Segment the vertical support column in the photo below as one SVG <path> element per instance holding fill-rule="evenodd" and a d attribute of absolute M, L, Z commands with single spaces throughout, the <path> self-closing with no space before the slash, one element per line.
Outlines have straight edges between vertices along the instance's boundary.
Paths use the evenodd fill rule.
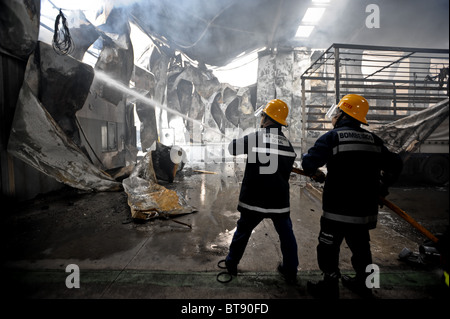
<path fill-rule="evenodd" d="M 305 84 L 305 80 L 303 77 L 301 80 L 301 92 L 302 96 L 301 100 L 302 106 L 302 113 L 301 123 L 302 127 L 301 142 L 301 152 L 303 153 L 306 148 L 306 125 L 307 121 L 306 116 L 306 101 Z"/>
<path fill-rule="evenodd" d="M 393 104 L 393 108 L 394 116 L 398 115 L 397 114 L 397 99 L 396 92 L 397 94 L 396 89 L 396 82 L 393 82 L 393 98 L 392 102 Z"/>
<path fill-rule="evenodd" d="M 340 99 L 340 65 L 339 52 L 339 48 L 337 48 L 335 47 L 334 55 L 335 73 L 334 71 L 335 89 L 335 101 L 336 105 L 339 101 Z"/>

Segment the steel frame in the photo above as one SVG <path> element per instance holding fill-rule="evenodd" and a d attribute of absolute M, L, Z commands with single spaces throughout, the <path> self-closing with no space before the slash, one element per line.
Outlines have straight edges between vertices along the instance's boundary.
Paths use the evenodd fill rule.
<path fill-rule="evenodd" d="M 331 129 L 331 124 L 325 118 L 325 114 L 331 105 L 338 102 L 344 95 L 352 93 L 361 95 L 368 99 L 371 106 L 367 118 L 370 125 L 380 125 L 388 123 L 422 110 L 448 97 L 448 91 L 449 49 L 414 48 L 339 44 L 333 44 L 318 57 L 304 72 L 301 77 L 302 107 L 302 141 L 305 141 L 307 132 L 312 131 L 322 132 Z"/>

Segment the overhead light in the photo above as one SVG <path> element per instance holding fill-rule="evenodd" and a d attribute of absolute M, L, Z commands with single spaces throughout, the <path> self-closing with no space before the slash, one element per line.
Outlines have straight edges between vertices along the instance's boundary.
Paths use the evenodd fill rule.
<path fill-rule="evenodd" d="M 310 36 L 314 28 L 314 26 L 306 25 L 300 25 L 297 30 L 296 33 L 295 37 L 306 38 Z"/>
<path fill-rule="evenodd" d="M 314 6 L 307 9 L 304 15 L 300 25 L 297 30 L 295 37 L 300 38 L 308 38 L 311 34 L 314 29 L 315 25 L 317 25 L 319 21 L 322 17 L 326 9 L 323 5 L 329 4 L 330 0 L 313 0 L 313 4 L 318 6 Z"/>
<path fill-rule="evenodd" d="M 320 19 L 325 11 L 326 8 L 318 7 L 311 7 L 309 8 L 308 8 L 302 20 L 302 23 L 317 23 Z"/>

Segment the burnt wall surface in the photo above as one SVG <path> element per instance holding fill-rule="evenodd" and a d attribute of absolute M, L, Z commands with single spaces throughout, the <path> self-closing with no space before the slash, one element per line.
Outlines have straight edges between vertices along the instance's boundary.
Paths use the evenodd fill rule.
<path fill-rule="evenodd" d="M 143 68 L 136 67 L 128 13 L 118 7 L 108 11 L 104 25 L 92 26 L 80 11 L 70 13 L 78 17 L 78 24 L 69 27 L 76 46 L 70 56 L 55 54 L 50 45 L 37 42 L 39 27 L 39 1 L 26 1 L 22 3 L 11 2 L 2 3 L 1 23 L 11 25 L 24 32 L 19 49 L 11 34 L 2 35 L 1 52 L 8 55 L 12 53 L 25 61 L 33 54 L 30 68 L 36 75 L 28 79 L 30 88 L 68 138 L 80 148 L 93 164 L 104 170 L 128 165 L 136 160 L 137 144 L 134 122 L 134 107 L 140 119 L 140 142 L 144 151 L 150 148 L 158 141 L 163 142 L 166 135 L 172 132 L 171 141 L 176 144 L 199 143 L 203 145 L 213 142 L 225 143 L 223 136 L 230 129 L 244 130 L 257 127 L 258 121 L 253 115 L 256 108 L 274 98 L 280 98 L 286 101 L 290 107 L 288 134 L 294 143 L 298 142 L 301 128 L 300 95 L 299 79 L 306 62 L 310 62 L 310 51 L 289 48 L 269 51 L 260 55 L 257 84 L 247 87 L 236 87 L 219 81 L 203 62 L 190 60 L 185 54 L 174 49 L 163 39 L 154 34 L 148 34 L 151 42 Z M 132 89 L 137 90 L 168 110 L 146 104 L 127 95 L 124 91 L 94 78 L 97 72 L 102 72 L 108 77 L 123 84 L 127 89 L 133 81 Z M 94 42 L 99 55 L 93 68 L 80 62 Z M 13 12 L 6 20 L 4 12 Z"/>
<path fill-rule="evenodd" d="M 257 85 L 257 106 L 264 105 L 270 100 L 275 98 L 284 100 L 289 105 L 289 114 L 287 120 L 289 125 L 285 130 L 287 135 L 295 146 L 300 143 L 301 139 L 302 120 L 301 107 L 301 75 L 309 66 L 311 59 L 311 50 L 307 48 L 286 48 L 275 50 L 267 50 L 259 53 Z"/>
<path fill-rule="evenodd" d="M 49 45 L 39 42 L 38 49 L 35 54 L 35 58 L 33 62 L 37 64 L 39 75 L 38 96 L 40 100 L 52 116 L 68 136 L 77 144 L 81 146 L 81 143 L 75 115 L 77 111 L 81 109 L 87 97 L 94 75 L 92 68 L 69 56 L 63 56 L 55 54 L 54 50 Z"/>
<path fill-rule="evenodd" d="M 0 121 L 0 157 L 1 161 L 0 178 L 0 185 L 2 204 L 11 199 L 22 200 L 32 198 L 37 194 L 59 189 L 62 184 L 13 156 L 6 151 L 19 94 L 25 75 L 28 58 L 34 51 L 38 41 L 40 14 L 40 0 L 26 1 L 0 1 Z"/>
<path fill-rule="evenodd" d="M 40 12 L 40 0 L 28 0 L 24 1 L 0 1 L 0 52 L 17 58 L 23 60 L 27 60 L 30 54 L 34 51 L 38 37 L 39 32 Z"/>
<path fill-rule="evenodd" d="M 148 97 L 176 112 L 175 114 L 170 112 L 160 112 L 143 103 L 137 103 L 137 111 L 141 124 L 141 143 L 144 150 L 150 148 L 156 140 L 155 131 L 155 123 L 159 129 L 156 134 L 161 137 L 163 129 L 173 128 L 176 132 L 175 142 L 184 144 L 194 142 L 204 143 L 216 137 L 204 133 L 202 140 L 195 140 L 194 122 L 199 121 L 204 123 L 209 127 L 225 135 L 226 128 L 240 128 L 244 130 L 255 125 L 253 114 L 255 107 L 255 91 L 253 87 L 245 88 L 240 88 L 219 82 L 212 72 L 204 68 L 198 67 L 180 59 L 180 54 L 166 50 L 161 50 L 154 48 L 150 58 L 148 71 L 151 75 L 151 81 L 147 81 L 150 87 L 139 87 L 146 90 Z M 182 123 L 183 127 L 179 127 L 179 123 L 175 119 L 180 118 L 179 114 L 183 115 Z"/>

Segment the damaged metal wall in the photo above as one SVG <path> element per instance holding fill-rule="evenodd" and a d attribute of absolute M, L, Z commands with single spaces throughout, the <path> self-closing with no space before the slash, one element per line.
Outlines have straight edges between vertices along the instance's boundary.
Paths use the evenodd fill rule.
<path fill-rule="evenodd" d="M 292 49 L 262 51 L 259 55 L 257 85 L 257 106 L 265 104 L 270 100 L 276 98 L 284 100 L 289 106 L 288 126 L 285 130 L 286 134 L 296 148 L 300 147 L 302 123 L 301 120 L 301 88 L 300 79 L 301 75 L 309 65 L 311 60 L 311 50 L 307 48 L 294 48 Z"/>
<path fill-rule="evenodd" d="M 110 177 L 93 165 L 89 160 L 64 132 L 60 128 L 36 97 L 26 81 L 22 87 L 15 113 L 11 134 L 8 143 L 8 152 L 13 155 L 22 160 L 43 173 L 53 177 L 60 182 L 79 189 L 90 191 L 96 191 L 119 190 L 121 186 Z"/>
<path fill-rule="evenodd" d="M 29 56 L 35 49 L 39 33 L 40 5 L 40 0 L 24 1 L 8 1 L 0 1 L 0 113 L 0 129 L 1 133 L 0 150 L 1 168 L 0 172 L 1 182 L 0 186 L 2 197 L 8 198 L 25 199 L 31 198 L 38 194 L 58 189 L 62 186 L 52 178 L 38 171 L 22 161 L 16 158 L 7 152 L 7 145 L 14 116 L 16 105 L 21 87 L 24 79 L 27 61 Z"/>
<path fill-rule="evenodd" d="M 133 106 L 128 103 L 126 95 L 120 91 L 95 78 L 83 107 L 77 114 L 80 124 L 80 128 L 84 134 L 84 146 L 88 151 L 93 162 L 100 165 L 102 169 L 114 169 L 128 165 L 136 161 L 136 141 L 134 129 Z M 102 50 L 94 67 L 95 72 L 100 72 L 121 83 L 128 86 L 134 70 L 134 53 L 130 35 L 130 26 L 127 20 L 123 18 L 123 13 L 121 9 L 112 8 L 104 24 L 94 29 L 87 21 L 78 28 L 72 28 L 91 40 L 83 43 L 86 50 L 89 43 L 95 41 Z M 88 38 L 91 34 L 96 34 L 97 38 Z M 79 51 L 78 56 L 85 55 Z"/>
<path fill-rule="evenodd" d="M 82 107 L 87 97 L 94 76 L 93 71 L 90 67 L 69 56 L 61 56 L 56 54 L 51 46 L 38 41 L 38 45 L 34 53 L 29 62 L 29 70 L 26 76 L 26 81 L 36 86 L 33 89 L 40 101 L 62 129 L 68 137 L 72 139 L 77 145 L 81 146 L 80 134 L 78 129 L 75 115 Z"/>
<path fill-rule="evenodd" d="M 84 190 L 93 191 L 118 190 L 121 186 L 93 164 L 81 149 L 77 125 L 75 121 L 75 112 L 80 109 L 86 98 L 93 79 L 93 70 L 88 66 L 70 57 L 57 55 L 48 44 L 39 43 L 33 55 L 29 58 L 24 82 L 21 89 L 8 142 L 8 152 L 43 173 L 67 185 Z"/>
<path fill-rule="evenodd" d="M 27 60 L 29 55 L 33 52 L 38 38 L 40 17 L 40 0 L 15 1 L 9 0 L 0 1 L 0 40 L 0 52 L 14 57 L 21 60 Z"/>
<path fill-rule="evenodd" d="M 13 91 L 18 95 L 10 99 L 8 109 L 2 103 L 2 110 L 8 110 L 8 116 L 2 118 L 3 127 L 2 134 L 2 194 L 22 200 L 34 197 L 38 193 L 60 188 L 65 184 L 79 189 L 100 191 L 121 189 L 121 185 L 100 169 L 125 166 L 127 155 L 133 159 L 137 150 L 125 147 L 130 140 L 135 142 L 135 138 L 124 128 L 135 122 L 122 95 L 97 83 L 93 87 L 94 69 L 69 56 L 59 55 L 54 52 L 51 46 L 37 41 L 39 23 L 30 23 L 36 29 L 23 27 L 28 33 L 14 40 L 18 43 L 22 42 L 20 51 L 14 46 L 8 47 L 9 41 L 1 42 L 2 60 L 14 61 L 3 54 L 4 51 L 11 55 L 16 54 L 18 59 L 25 58 L 23 65 L 28 61 L 26 72 L 22 74 L 26 82 L 17 81 Z M 133 68 L 133 54 L 128 30 L 123 37 L 128 46 L 119 45 L 105 36 L 103 55 L 95 67 L 113 75 L 118 75 L 125 83 L 129 82 Z M 39 5 L 30 7 L 30 3 L 2 2 L 2 22 L 14 24 L 17 28 L 21 23 L 26 26 L 28 21 L 39 20 Z M 93 113 L 80 120 L 75 115 L 86 105 Z M 101 151 L 104 143 L 107 147 L 114 145 L 113 153 Z M 96 150 L 94 144 L 97 137 L 103 139 Z M 104 127 L 94 122 L 99 118 L 105 123 Z M 118 104 L 105 106 L 104 101 L 112 101 Z M 2 70 L 2 88 L 5 88 L 3 77 L 8 74 Z M 13 18 L 5 19 L 4 12 L 9 13 Z M 83 128 L 81 122 L 92 121 Z M 99 100 L 93 104 L 91 95 Z M 11 29 L 9 25 L 5 25 L 4 30 Z M 34 42 L 28 41 L 34 34 Z M 23 66 L 17 71 L 25 71 Z M 103 127 L 110 129 L 104 132 Z"/>
<path fill-rule="evenodd" d="M 28 85 L 36 99 L 33 104 L 42 105 L 57 127 L 91 164 L 100 170 L 115 169 L 135 163 L 137 150 L 133 111 L 135 107 L 141 123 L 140 128 L 141 145 L 144 151 L 151 148 L 157 141 L 169 145 L 202 145 L 202 160 L 224 159 L 223 143 L 229 142 L 224 137 L 228 129 L 244 130 L 258 126 L 258 120 L 253 115 L 255 108 L 273 98 L 283 98 L 290 106 L 289 128 L 287 132 L 294 144 L 299 141 L 301 126 L 299 77 L 305 65 L 310 63 L 310 50 L 278 50 L 273 54 L 261 55 L 257 85 L 241 88 L 220 82 L 202 62 L 191 63 L 179 52 L 153 37 L 153 45 L 144 58 L 148 59 L 143 69 L 134 65 L 134 54 L 130 36 L 130 26 L 126 12 L 119 9 L 111 8 L 103 13 L 106 18 L 104 24 L 97 27 L 90 24 L 81 12 L 74 11 L 69 14 L 77 17 L 78 23 L 69 29 L 77 44 L 71 56 L 58 56 L 46 45 L 40 42 L 35 51 L 37 41 L 27 42 L 32 44 L 23 54 L 28 59 L 27 54 L 35 53 L 30 61 L 29 70 L 35 74 L 28 79 Z M 94 76 L 96 71 L 101 71 L 113 80 L 118 81 L 126 87 L 130 87 L 130 79 L 134 84 L 134 89 L 171 110 L 178 112 L 182 117 L 136 100 Z M 92 44 L 101 51 L 93 70 L 79 61 L 86 55 L 86 51 Z M 15 148 L 20 144 L 20 137 L 15 135 L 16 140 L 11 145 L 11 153 L 20 154 Z M 40 164 L 34 163 L 36 169 L 50 173 Z M 66 178 L 55 178 L 75 187 L 75 182 L 67 182 Z"/>
<path fill-rule="evenodd" d="M 209 132 L 194 122 L 195 121 L 204 123 L 215 131 L 225 134 L 226 129 L 239 128 L 244 130 L 250 127 L 255 127 L 256 122 L 253 114 L 255 107 L 255 87 L 240 88 L 219 82 L 212 72 L 203 67 L 195 67 L 190 63 L 182 60 L 180 54 L 167 48 L 165 50 L 155 47 L 150 58 L 148 71 L 151 75 L 149 80 L 144 78 L 143 82 L 148 82 L 151 86 L 146 88 L 138 87 L 147 90 L 147 96 L 186 117 L 184 118 L 166 111 L 152 108 L 148 105 L 137 103 L 137 111 L 141 124 L 141 141 L 143 150 L 149 149 L 158 138 L 163 144 L 170 145 L 204 144 L 210 142 L 223 142 L 223 136 Z"/>

